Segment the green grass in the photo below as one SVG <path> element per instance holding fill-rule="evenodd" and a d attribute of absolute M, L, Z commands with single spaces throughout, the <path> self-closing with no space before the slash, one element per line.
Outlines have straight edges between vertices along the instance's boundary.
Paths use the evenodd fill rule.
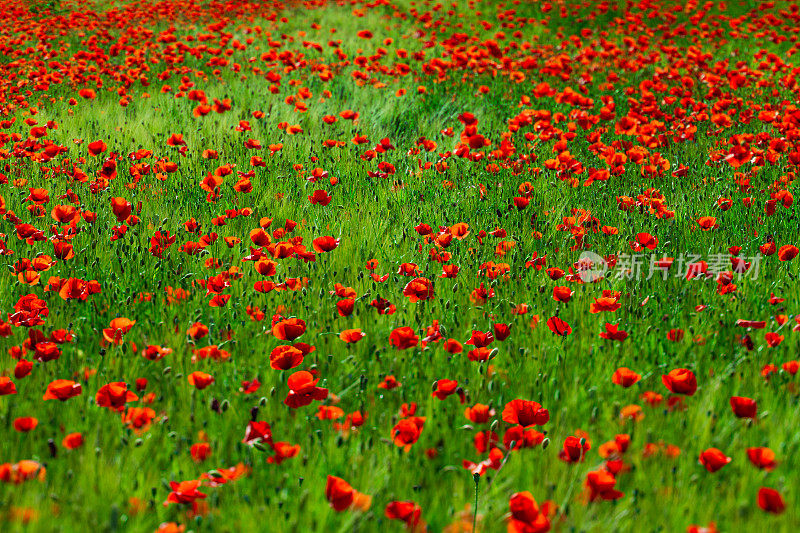
<path fill-rule="evenodd" d="M 536 400 L 551 412 L 544 431 L 550 445 L 511 452 L 500 472 L 489 470 L 479 486 L 480 531 L 503 531 L 512 493 L 525 491 L 559 506 L 551 527 L 557 531 L 678 531 L 715 521 L 721 531 L 795 531 L 800 524 L 798 482 L 797 378 L 781 370 L 766 381 L 761 367 L 797 359 L 798 262 L 762 256 L 757 279 L 736 278 L 737 291 L 721 296 L 713 279 L 688 281 L 673 268 L 668 279 L 603 280 L 595 285 L 555 280 L 525 264 L 534 253 L 547 254 L 547 266 L 568 270 L 583 252 L 558 225 L 581 208 L 620 234 L 587 233 L 585 244 L 600 255 L 627 253 L 639 231 L 658 236 L 657 257 L 694 253 L 706 260 L 738 245 L 751 258 L 770 235 L 778 246 L 798 243 L 796 208 L 778 205 L 774 217 L 762 212 L 769 195 L 794 168 L 786 154 L 797 150 L 796 127 L 737 121 L 742 111 L 767 102 L 784 116 L 798 92 L 784 80 L 792 67 L 772 73 L 756 55 L 762 47 L 792 65 L 794 44 L 765 42 L 758 32 L 794 33 L 764 18 L 767 13 L 792 26 L 787 3 L 760 12 L 755 2 L 713 7 L 701 22 L 680 11 L 675 24 L 619 2 L 608 13 L 590 17 L 594 4 L 562 19 L 557 5 L 546 15 L 538 3 L 451 5 L 402 1 L 392 5 L 287 3 L 274 20 L 271 6 L 200 4 L 66 3 L 47 10 L 38 4 L 0 30 L 0 45 L 16 65 L 1 61 L 0 120 L 17 119 L 5 132 L 28 140 L 30 110 L 15 95 L 37 109 L 37 123 L 58 122 L 45 138 L 69 150 L 47 163 L 14 155 L 16 140 L 0 146 L 5 207 L 50 236 L 50 211 L 68 187 L 79 196 L 81 209 L 98 212 L 95 224 L 79 221 L 72 259 L 56 262 L 33 287 L 18 282 L 14 263 L 54 252 L 51 243 L 20 241 L 8 216 L 0 224 L 9 249 L 0 283 L 3 317 L 24 294 L 36 293 L 51 309 L 42 332 L 66 328 L 76 333 L 58 360 L 35 364 L 29 377 L 14 379 L 11 349 L 23 345 L 29 328 L 15 327 L 0 343 L 0 365 L 16 384 L 17 394 L 0 398 L 1 463 L 32 459 L 46 466 L 45 480 L 0 485 L 2 531 L 153 531 L 163 522 L 177 522 L 194 531 L 395 531 L 403 528 L 383 515 L 391 500 L 417 501 L 430 531 L 443 531 L 474 498 L 474 478 L 461 462 L 486 459 L 472 446 L 475 432 L 492 428 L 503 438 L 502 409 L 512 399 Z M 661 177 L 644 178 L 635 162 L 606 182 L 573 186 L 545 166 L 558 139 L 526 141 L 533 124 L 509 133 L 508 121 L 522 112 L 521 96 L 531 97 L 530 109 L 569 114 L 578 106 L 532 95 L 542 81 L 560 92 L 591 73 L 589 114 L 599 114 L 603 95 L 616 100 L 616 118 L 575 132 L 566 149 L 586 167 L 606 168 L 585 135 L 604 127 L 603 144 L 643 139 L 614 133 L 615 122 L 655 90 L 655 109 L 638 114 L 663 123 L 667 140 L 677 133 L 676 107 L 685 107 L 697 126 L 696 139 L 652 148 L 672 164 Z M 253 284 L 263 279 L 244 258 L 261 217 L 274 218 L 269 232 L 291 219 L 306 248 L 322 234 L 341 238 L 340 246 L 311 263 L 282 258 L 274 281 L 307 276 L 308 286 L 297 291 L 254 292 Z M 410 325 L 421 338 L 436 319 L 445 337 L 464 341 L 500 322 L 512 324 L 512 333 L 487 365 L 445 352 L 440 343 L 399 351 L 388 342 L 394 328 Z M 365 425 L 346 436 L 315 416 L 318 402 L 294 411 L 283 404 L 291 372 L 314 368 L 345 413 L 366 412 Z M 105 383 L 147 378 L 157 419 L 140 435 L 125 427 L 118 414 L 95 404 L 94 395 Z M 752 172 L 750 192 L 739 191 L 731 165 L 708 160 L 734 134 L 786 137 L 789 148 L 775 164 L 743 165 L 737 172 Z M 251 473 L 221 487 L 205 487 L 209 511 L 203 516 L 188 516 L 186 505 L 163 506 L 171 481 L 197 479 L 201 473 L 242 463 Z M 623 432 L 632 438 L 616 483 L 624 498 L 586 503 L 582 497 L 585 475 L 605 464 L 597 448 Z M 270 334 L 270 319 L 279 309 L 308 323 L 301 341 L 316 346 L 300 367 L 285 372 L 269 368 L 269 353 L 282 342 Z M 472 233 L 445 249 L 461 269 L 456 279 L 443 279 L 415 225 L 448 226 L 465 222 Z M 660 377 L 676 367 L 693 370 L 700 386 L 681 411 L 648 406 L 639 396 L 649 389 L 669 397 Z M 301 445 L 299 455 L 278 465 L 266 463 L 270 453 L 241 443 L 253 409 L 272 426 L 274 440 Z M 698 82 L 690 97 L 708 109 L 725 99 L 739 112 L 723 131 L 690 105 L 663 101 L 686 74 Z M 164 61 L 167 44 L 153 41 L 168 27 L 188 48 L 203 44 L 186 36 L 208 34 L 222 12 L 228 23 L 201 59 L 188 54 L 173 66 Z M 326 476 L 339 476 L 373 499 L 371 510 L 336 513 L 325 499 Z M 109 153 L 119 154 L 117 176 L 103 192 L 45 171 L 68 159 L 92 179 Z M 407 453 L 390 441 L 402 404 L 412 402 L 427 420 L 418 442 Z M 224 307 L 214 308 L 198 282 L 220 273 L 205 264 L 210 257 L 243 273 L 223 292 L 232 296 Z M 232 110 L 194 118 L 195 102 L 175 97 L 184 69 L 209 100 L 231 98 Z M 465 111 L 478 117 L 478 132 L 491 141 L 481 162 L 455 156 Z M 415 262 L 436 287 L 434 299 L 411 304 L 401 291 L 410 278 L 394 274 L 403 262 Z M 80 303 L 43 290 L 50 276 L 99 281 L 103 291 Z M 660 190 L 674 218 L 619 210 L 616 197 L 641 195 L 650 187 Z M 151 166 L 163 158 L 179 165 L 163 182 L 151 171 L 130 187 L 130 153 L 152 149 Z M 142 203 L 139 223 L 113 243 L 111 197 Z M 272 39 L 309 61 L 290 73 L 261 59 Z M 220 238 L 197 256 L 181 253 L 178 246 L 200 238 L 182 227 L 191 216 Z M 58 61 L 65 82 L 26 94 L 38 61 Z M 510 61 L 537 60 L 518 84 L 487 51 L 488 39 L 497 39 Z M 110 65 L 143 68 L 150 85 L 132 84 L 123 108 Z M 592 447 L 581 464 L 558 460 L 562 443 L 579 429 L 587 433 Z M 56 379 L 80 380 L 84 393 L 65 402 L 41 401 L 48 383 Z M 209 203 L 199 181 L 222 164 L 234 165 L 216 204 Z M 448 68 L 440 82 L 412 54 L 422 51 L 445 62 L 472 54 L 474 65 Z M 120 315 L 137 321 L 120 346 L 102 346 L 102 330 Z M 726 82 L 739 61 L 776 87 L 732 87 Z M 430 396 L 433 382 L 454 378 L 467 393 L 467 405 Z M 780 463 L 773 472 L 759 471 L 747 461 L 747 447 L 770 446 Z M 756 494 L 761 486 L 779 489 L 787 506 L 777 517 L 757 507 Z M 349 318 L 336 315 L 335 282 L 356 289 L 355 311 Z M 750 422 L 733 417 L 730 396 L 748 396 L 758 401 L 758 419 Z M 622 292 L 619 311 L 591 314 L 588 307 L 606 288 Z M 698 464 L 698 455 L 713 446 L 734 460 L 713 475 Z M 546 60 L 559 52 L 574 58 L 567 80 L 540 70 Z M 27 211 L 29 187 L 48 188 L 51 197 L 42 219 Z M 495 407 L 497 423 L 471 424 L 463 408 L 480 402 Z M 231 352 L 230 361 L 191 361 L 192 349 L 212 344 Z M 160 260 L 148 251 L 156 229 L 178 237 Z M 331 38 L 349 58 L 330 81 L 322 81 L 312 66 L 339 64 Z M 203 431 L 213 452 L 203 464 L 194 463 L 189 450 Z M 637 371 L 642 380 L 626 390 L 610 379 L 619 366 Z M 93 101 L 77 96 L 93 68 L 104 82 Z M 486 260 L 509 264 L 509 274 L 490 281 L 478 271 Z M 625 29 L 634 17 L 651 30 L 647 40 L 626 50 L 623 39 L 646 34 Z M 729 20 L 741 16 L 740 37 L 721 44 L 712 22 L 729 31 Z M 679 457 L 642 456 L 648 442 L 678 446 Z M 205 390 L 193 390 L 186 377 L 196 370 L 210 373 L 217 381 Z M 568 321 L 573 334 L 559 339 L 544 324 L 553 315 Z M 284 101 L 301 87 L 313 93 L 303 114 Z M 150 362 L 139 354 L 150 343 L 174 349 L 162 361 Z M 513 8 L 531 24 L 505 29 L 497 14 Z M 528 207 L 519 211 L 511 204 L 522 182 L 534 184 Z M 598 338 L 607 321 L 630 333 L 622 343 Z M 359 157 L 385 137 L 396 147 L 368 162 Z M 482 282 L 497 294 L 482 306 L 471 301 L 470 293 Z M 188 289 L 189 299 L 169 306 L 164 302 L 166 286 Z M 379 296 L 397 305 L 396 314 L 380 315 L 367 304 Z M 236 172 L 252 171 L 252 193 L 235 193 Z M 305 181 L 316 166 L 340 179 L 337 185 Z M 92 51 L 92 34 L 104 57 L 81 68 L 79 50 Z M 254 212 L 214 227 L 211 219 L 245 206 Z M 12 421 L 24 415 L 39 419 L 31 433 L 15 432 Z M 397 173 L 387 179 L 368 177 L 381 160 L 393 164 Z M 185 331 L 198 320 L 211 329 L 193 346 Z M 356 327 L 367 335 L 355 345 L 341 342 L 337 333 Z M 66 451 L 60 441 L 70 432 L 83 433 L 84 446 Z M 490 160 L 505 133 L 517 154 Z M 333 194 L 327 207 L 311 205 L 307 198 L 318 188 Z M 643 407 L 641 421 L 622 420 L 620 410 L 632 403 Z M 575 292 L 568 304 L 554 302 L 552 290 L 566 284 Z M 88 157 L 86 144 L 101 138 L 109 147 L 102 157 Z M 456 50 L 442 43 L 456 32 L 476 37 Z M 181 133 L 188 146 L 185 156 L 165 143 L 172 133 Z M 376 284 L 364 266 L 372 258 L 389 280 Z M 348 108 L 359 113 L 358 121 L 322 122 Z M 408 153 L 422 137 L 438 143 L 433 152 Z M 276 95 L 262 74 L 271 68 L 283 76 Z M 735 320 L 767 320 L 767 329 L 746 331 Z M 701 232 L 695 220 L 715 215 L 720 228 Z M 51 36 L 52 59 L 34 48 L 42 35 Z M 356 83 L 353 71 L 366 72 L 386 87 Z M 386 392 L 376 386 L 391 373 L 403 386 Z M 595 32 L 577 47 L 565 43 L 585 27 Z M 763 337 L 770 330 L 786 336 L 779 346 L 770 349 Z M 238 392 L 243 379 L 263 383 L 254 395 Z M 397 61 L 412 66 L 407 77 L 387 73 Z M 353 58 L 373 56 L 381 46 L 389 53 L 360 67 Z M 494 254 L 500 239 L 516 242 L 504 257 Z M 681 22 L 698 35 L 664 35 Z M 12 517 L 24 508 L 38 516 L 26 524 Z M 263 308 L 265 320 L 250 321 L 247 306 Z M 299 124 L 305 133 L 289 136 L 277 126 Z M 497 227 L 507 230 L 506 238 L 476 237 Z M 227 67 L 209 66 L 209 58 L 220 54 L 231 62 Z M 702 66 L 690 60 L 696 50 L 712 55 Z M 686 331 L 680 343 L 666 339 L 671 328 Z M 750 352 L 738 340 L 748 332 L 756 346 Z M 246 150 L 243 142 L 260 139 L 263 150 Z M 670 13 L 674 2 L 657 2 L 657 13 Z M 97 13 L 95 28 L 82 23 L 86 12 Z M 679 163 L 690 167 L 686 177 L 671 176 Z M 715 93 L 706 81 L 711 73 L 722 79 Z M 732 209 L 722 212 L 716 199 L 732 198 Z M 253 131 L 235 132 L 240 120 L 249 120 Z M 531 307 L 523 317 L 511 312 L 522 302 Z M 251 168 L 252 155 L 262 156 L 267 166 Z M 218 150 L 219 160 L 203 159 L 204 149 Z M 230 235 L 242 241 L 230 250 L 222 240 Z M 324 148 L 327 139 L 345 141 L 345 147 Z M 324 52 L 302 47 L 303 40 L 321 44 Z M 267 146 L 280 141 L 284 148 L 271 157 Z M 357 133 L 370 139 L 364 146 L 350 142 Z M 602 87 L 612 70 L 622 81 Z M 611 58 L 590 58 L 602 50 L 616 51 Z M 132 49 L 109 54 L 114 42 Z M 371 29 L 373 39 L 357 38 L 361 29 Z M 569 132 L 569 118 L 552 126 Z M 255 39 L 239 51 L 230 43 Z M 139 293 L 153 293 L 152 301 L 137 301 Z M 510 164 L 487 172 L 488 162 Z M 770 306 L 772 292 L 786 301 Z"/>

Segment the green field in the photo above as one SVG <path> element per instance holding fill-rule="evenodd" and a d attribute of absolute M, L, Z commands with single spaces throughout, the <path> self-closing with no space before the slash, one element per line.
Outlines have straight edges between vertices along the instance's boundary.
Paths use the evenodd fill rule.
<path fill-rule="evenodd" d="M 800 5 L 796 2 L 491 2 L 365 1 L 255 2 L 119 1 L 33 2 L 0 0 L 0 304 L 0 531 L 416 532 L 797 531 L 800 527 L 799 359 L 800 336 L 799 227 L 793 196 L 800 158 Z"/>

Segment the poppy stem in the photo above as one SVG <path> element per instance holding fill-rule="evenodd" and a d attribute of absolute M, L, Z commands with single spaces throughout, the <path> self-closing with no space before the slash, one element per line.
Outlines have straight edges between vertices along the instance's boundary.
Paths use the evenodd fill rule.
<path fill-rule="evenodd" d="M 196 388 L 192 388 L 191 392 L 190 393 L 190 421 L 192 422 L 192 426 L 194 425 L 195 415 L 195 396 Z"/>
<path fill-rule="evenodd" d="M 472 533 L 476 533 L 477 515 L 478 509 L 479 487 L 479 483 L 481 476 L 478 472 L 473 474 L 473 478 L 475 485 L 475 500 L 473 514 Z"/>
<path fill-rule="evenodd" d="M 511 441 L 509 446 L 509 450 L 503 459 L 503 460 L 498 468 L 496 473 L 494 477 L 490 479 L 488 484 L 487 489 L 491 487 L 494 481 L 497 477 L 505 465 L 514 449 L 516 445 L 516 441 Z"/>

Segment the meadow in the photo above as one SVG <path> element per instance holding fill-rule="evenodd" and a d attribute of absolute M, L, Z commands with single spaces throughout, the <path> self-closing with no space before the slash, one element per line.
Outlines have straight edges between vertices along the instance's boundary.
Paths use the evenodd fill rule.
<path fill-rule="evenodd" d="M 276 2 L 79 0 L 59 2 L 0 0 L 0 404 L 0 531 L 48 532 L 422 531 L 452 533 L 797 531 L 800 527 L 799 232 L 793 195 L 800 158 L 800 2 L 506 1 L 317 0 Z"/>

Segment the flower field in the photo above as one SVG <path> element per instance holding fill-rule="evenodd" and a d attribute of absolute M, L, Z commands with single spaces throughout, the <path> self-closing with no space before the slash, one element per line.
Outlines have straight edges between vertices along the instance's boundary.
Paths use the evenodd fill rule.
<path fill-rule="evenodd" d="M 796 2 L 387 0 L 230 2 L 91 0 L 56 2 L 0 0 L 0 418 L 0 531 L 207 532 L 660 532 L 797 531 L 800 527 L 800 376 L 800 225 L 793 196 L 800 159 L 800 4 Z"/>

